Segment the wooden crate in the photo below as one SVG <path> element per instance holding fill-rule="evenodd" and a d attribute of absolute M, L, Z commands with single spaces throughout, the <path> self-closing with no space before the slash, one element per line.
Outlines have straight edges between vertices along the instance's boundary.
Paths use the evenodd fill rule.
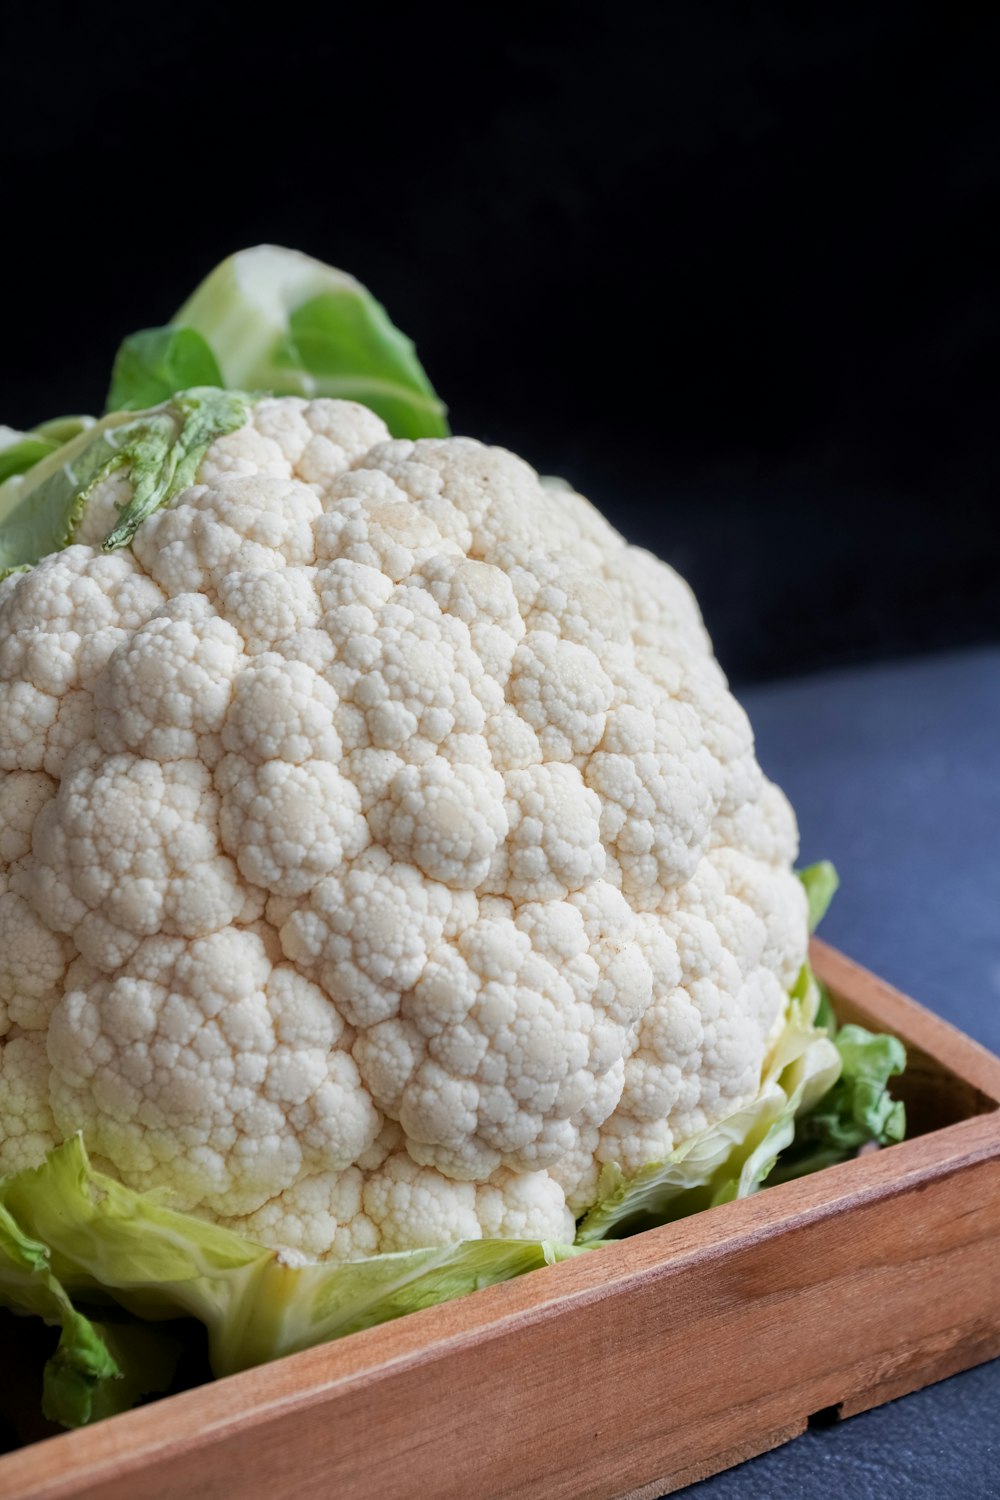
<path fill-rule="evenodd" d="M 902 1144 L 466 1298 L 174 1397 L 76 1433 L 60 1435 L 0 1459 L 0 1495 L 6 1500 L 261 1500 L 265 1497 L 467 1500 L 506 1496 L 537 1500 L 655 1497 L 792 1439 L 821 1410 L 849 1416 L 1000 1354 L 1000 1060 L 826 946 L 815 944 L 814 964 L 833 992 L 840 1016 L 901 1035 L 911 1054 L 904 1090 L 915 1136 Z"/>

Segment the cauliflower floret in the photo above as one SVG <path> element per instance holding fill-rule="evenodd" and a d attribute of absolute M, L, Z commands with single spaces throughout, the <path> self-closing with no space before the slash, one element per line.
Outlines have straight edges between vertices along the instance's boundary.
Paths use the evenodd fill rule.
<path fill-rule="evenodd" d="M 357 788 L 326 760 L 313 760 L 294 765 L 279 759 L 254 766 L 237 756 L 226 758 L 216 774 L 216 784 L 223 793 L 219 819 L 223 846 L 232 853 L 242 874 L 251 883 L 280 895 L 306 895 L 321 878 L 348 863 L 370 843 L 369 828 L 361 814 Z"/>
<path fill-rule="evenodd" d="M 301 1178 L 250 1214 L 225 1216 L 205 1214 L 253 1240 L 300 1253 L 312 1260 L 350 1261 L 379 1253 L 382 1248 L 379 1225 L 365 1213 L 362 1202 L 366 1175 L 356 1165 L 341 1172 L 324 1172 Z M 197 1212 L 206 1213 L 202 1205 Z"/>
<path fill-rule="evenodd" d="M 0 1176 L 38 1165 L 58 1134 L 51 1107 L 49 1085 L 50 1069 L 44 1033 L 11 1033 L 0 1046 L 0 1096 L 3 1100 L 3 1128 L 0 1134 Z"/>
<path fill-rule="evenodd" d="M 314 562 L 316 556 L 313 526 L 321 511 L 320 499 L 311 486 L 264 471 L 237 474 L 182 491 L 173 506 L 153 514 L 137 532 L 133 554 L 171 598 L 179 593 L 202 592 L 213 599 L 220 584 L 232 573 L 252 573 Z M 223 439 L 211 446 L 204 464 L 209 464 Z"/>
<path fill-rule="evenodd" d="M 140 1189 L 170 1185 L 176 1206 L 242 1214 L 252 1212 L 312 1170 L 346 1169 L 376 1138 L 382 1121 L 345 1045 L 350 1033 L 322 992 L 288 965 L 272 965 L 257 934 L 230 929 L 187 944 L 176 939 L 150 938 L 112 980 L 95 978 L 65 994 L 49 1023 L 50 1091 L 57 1124 L 67 1133 L 81 1126 L 95 1150 L 112 1162 L 126 1183 Z"/>
<path fill-rule="evenodd" d="M 264 905 L 262 893 L 242 882 L 233 861 L 221 851 L 219 827 L 219 795 L 213 790 L 211 773 L 200 760 L 159 761 L 130 754 L 107 755 L 92 741 L 75 751 L 56 797 L 45 806 L 34 827 L 35 857 L 19 874 L 17 887 L 51 930 L 71 935 L 80 953 L 106 972 L 113 972 L 134 952 L 142 938 L 159 933 L 193 938 L 219 929 L 238 919 L 254 920 Z"/>
<path fill-rule="evenodd" d="M 805 897 L 793 874 L 795 817 L 756 765 L 749 726 L 714 659 L 691 592 L 669 567 L 628 544 L 568 487 L 543 484 L 523 460 L 467 439 L 391 441 L 381 420 L 357 403 L 266 398 L 203 455 L 194 483 L 140 525 L 130 549 L 104 554 L 99 543 L 132 495 L 127 468 L 96 485 L 72 546 L 0 585 L 0 1172 L 37 1162 L 48 1147 L 78 1128 L 101 1165 L 135 1188 L 162 1190 L 178 1206 L 305 1257 L 343 1259 L 482 1236 L 569 1239 L 607 1161 L 634 1172 L 753 1097 L 806 948 Z"/>
<path fill-rule="evenodd" d="M 402 994 L 417 981 L 427 964 L 429 951 L 442 939 L 453 899 L 448 888 L 426 879 L 413 865 L 393 862 L 387 852 L 377 846 L 366 851 L 342 873 L 319 880 L 305 903 L 295 908 L 280 929 L 281 944 L 288 957 L 314 973 L 351 1024 L 365 1028 L 398 1012 Z"/>
<path fill-rule="evenodd" d="M 55 795 L 58 786 L 53 779 L 43 773 L 31 772 L 0 772 L 0 868 L 13 864 L 30 853 L 35 822 L 43 806 Z"/>
<path fill-rule="evenodd" d="M 226 574 L 219 583 L 218 590 L 221 612 L 238 629 L 251 655 L 273 649 L 279 642 L 317 625 L 321 611 L 321 602 L 313 587 L 314 569 L 286 567 L 272 570 L 239 570 Z"/>
<path fill-rule="evenodd" d="M 404 1151 L 391 1155 L 384 1165 L 369 1175 L 363 1191 L 365 1213 L 378 1228 L 381 1247 L 387 1251 L 398 1251 L 483 1237 L 476 1211 L 476 1188 L 473 1183 L 453 1180 L 434 1169 L 420 1166 Z"/>
<path fill-rule="evenodd" d="M 218 735 L 223 724 L 243 654 L 243 642 L 231 623 L 219 616 L 203 596 L 184 593 L 171 600 L 115 651 L 95 688 L 95 731 L 102 748 L 109 752 L 130 751 L 156 761 L 199 759 L 211 764 L 218 756 Z"/>
<path fill-rule="evenodd" d="M 414 865 L 428 877 L 456 889 L 475 890 L 485 879 L 496 851 L 508 831 L 503 779 L 496 771 L 466 764 L 454 765 L 444 757 L 434 757 L 419 766 L 403 765 L 392 779 L 384 802 L 370 810 L 369 823 L 396 860 Z"/>
<path fill-rule="evenodd" d="M 624 1086 L 618 1109 L 602 1130 L 596 1150 L 597 1160 L 618 1162 L 628 1174 L 650 1160 L 661 1159 L 683 1141 L 733 1110 L 754 1093 L 769 1042 L 782 1018 L 801 955 L 801 930 L 805 920 L 805 894 L 800 882 L 787 869 L 762 873 L 756 863 L 727 848 L 707 857 L 680 895 L 674 912 L 654 928 L 645 916 L 647 947 L 655 973 L 654 999 L 641 1018 L 636 1048 L 625 1062 Z M 579 1185 L 569 1184 L 574 1202 L 579 1200 Z M 754 884 L 745 881 L 752 870 Z"/>
<path fill-rule="evenodd" d="M 258 762 L 279 761 L 294 765 L 313 759 L 338 764 L 341 758 L 341 744 L 333 723 L 339 700 L 331 687 L 305 662 L 264 654 L 236 677 L 222 735 L 224 749 Z"/>
<path fill-rule="evenodd" d="M 477 1216 L 484 1238 L 547 1239 L 571 1244 L 576 1230 L 574 1218 L 567 1206 L 563 1190 L 551 1175 L 545 1172 L 512 1172 L 501 1168 L 488 1182 L 478 1187 L 476 1200 Z"/>
<path fill-rule="evenodd" d="M 61 993 L 67 969 L 74 956 L 73 946 L 66 938 L 50 927 L 18 892 L 7 888 L 0 893 L 0 1035 L 12 1025 L 41 1030 L 47 1025 L 52 1008 Z"/>
<path fill-rule="evenodd" d="M 577 768 L 553 762 L 510 771 L 506 777 L 508 837 L 492 867 L 487 888 L 494 894 L 507 894 L 514 902 L 559 899 L 603 876 L 606 858 L 600 835 L 601 805 L 596 795 L 585 786 Z"/>
<path fill-rule="evenodd" d="M 517 649 L 508 697 L 522 718 L 534 728 L 546 761 L 586 760 L 603 738 L 607 714 L 615 697 L 613 683 L 590 648 L 543 630 L 530 632 Z"/>
<path fill-rule="evenodd" d="M 422 975 L 403 1002 L 401 1015 L 364 1030 L 353 1052 L 379 1106 L 403 1125 L 411 1155 L 458 1178 L 481 1179 L 502 1165 L 526 1171 L 553 1165 L 579 1129 L 604 1120 L 617 1101 L 632 1025 L 648 995 L 649 973 L 636 951 L 615 976 L 629 986 L 623 993 L 595 960 L 582 914 L 569 904 L 555 911 L 526 909 L 523 924 L 489 916 L 431 952 Z"/>
<path fill-rule="evenodd" d="M 41 770 L 60 777 L 68 750 L 94 733 L 91 690 L 114 650 L 142 625 L 165 600 L 162 592 L 127 551 L 105 555 L 88 547 L 73 546 L 43 561 L 3 594 L 0 613 L 0 770 Z"/>

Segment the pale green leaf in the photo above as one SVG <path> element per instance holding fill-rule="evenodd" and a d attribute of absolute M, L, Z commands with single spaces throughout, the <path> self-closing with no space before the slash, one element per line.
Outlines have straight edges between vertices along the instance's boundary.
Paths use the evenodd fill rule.
<path fill-rule="evenodd" d="M 830 861 L 824 860 L 815 863 L 797 872 L 807 894 L 809 929 L 811 933 L 815 932 L 826 913 L 840 884 L 839 877 L 834 866 Z"/>
<path fill-rule="evenodd" d="M 360 401 L 382 416 L 394 436 L 414 438 L 448 435 L 444 405 L 436 395 L 410 341 L 391 321 L 381 305 L 355 277 L 295 251 L 265 244 L 235 254 L 216 266 L 164 329 L 151 329 L 127 339 L 118 353 L 108 406 L 144 404 L 197 384 L 309 397 L 333 397 Z M 219 374 L 207 375 L 208 357 L 214 361 Z"/>
<path fill-rule="evenodd" d="M 29 566 L 70 544 L 94 487 L 115 469 L 129 469 L 134 495 L 103 544 L 109 550 L 129 543 L 140 523 L 194 479 L 197 465 L 212 440 L 246 423 L 250 401 L 240 393 L 208 388 L 188 392 L 159 407 L 134 415 L 117 411 L 85 429 L 23 473 L 9 477 L 0 487 L 0 576 Z"/>
<path fill-rule="evenodd" d="M 177 393 L 199 387 L 220 387 L 224 384 L 217 360 L 204 337 L 193 328 L 168 325 L 164 327 L 142 330 L 127 337 L 120 346 L 115 360 L 106 406 L 106 411 L 143 410 L 158 405 Z"/>
<path fill-rule="evenodd" d="M 75 1305 L 109 1294 L 129 1312 L 151 1320 L 192 1315 L 207 1327 L 213 1371 L 223 1375 L 456 1297 L 579 1253 L 575 1247 L 540 1241 L 485 1240 L 386 1254 L 347 1264 L 312 1263 L 262 1247 L 228 1229 L 168 1208 L 152 1195 L 135 1192 L 92 1168 L 79 1134 L 51 1152 L 41 1166 L 0 1180 L 0 1204 L 44 1250 L 51 1270 Z M 18 1289 L 0 1282 L 0 1301 L 26 1307 Z"/>

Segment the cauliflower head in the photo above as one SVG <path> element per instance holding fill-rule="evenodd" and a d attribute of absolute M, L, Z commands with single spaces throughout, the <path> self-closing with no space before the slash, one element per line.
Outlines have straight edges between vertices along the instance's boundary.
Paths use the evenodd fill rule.
<path fill-rule="evenodd" d="M 127 1184 L 270 1245 L 333 1260 L 481 1237 L 570 1239 L 606 1162 L 632 1174 L 754 1098 L 807 948 L 806 896 L 792 869 L 798 838 L 789 804 L 757 767 L 750 728 L 715 661 L 691 591 L 670 567 L 624 541 L 581 495 L 541 480 L 519 457 L 465 438 L 390 440 L 380 417 L 351 401 L 262 398 L 242 425 L 211 442 L 188 485 L 140 524 L 127 548 L 100 547 L 137 485 L 127 463 L 97 482 L 68 547 L 0 583 L 0 1175 L 32 1164 L 78 1129 L 97 1165 Z"/>

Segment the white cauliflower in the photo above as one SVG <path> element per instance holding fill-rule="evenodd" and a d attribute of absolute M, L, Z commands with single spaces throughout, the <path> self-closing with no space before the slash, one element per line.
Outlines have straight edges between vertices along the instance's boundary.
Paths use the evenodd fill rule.
<path fill-rule="evenodd" d="M 315 1258 L 339 1259 L 485 1236 L 569 1239 L 605 1162 L 632 1173 L 753 1098 L 807 946 L 806 896 L 791 870 L 798 837 L 789 804 L 756 767 L 750 728 L 715 662 L 690 591 L 669 567 L 626 543 L 582 497 L 541 481 L 518 457 L 467 439 L 390 440 L 380 418 L 350 401 L 262 399 L 242 426 L 211 443 L 190 485 L 141 524 L 130 547 L 106 554 L 99 545 L 132 493 L 127 466 L 96 485 L 71 545 L 0 584 L 0 1173 L 21 1169 L 78 1128 L 97 1163 L 134 1189 L 163 1189 L 173 1205 Z"/>

